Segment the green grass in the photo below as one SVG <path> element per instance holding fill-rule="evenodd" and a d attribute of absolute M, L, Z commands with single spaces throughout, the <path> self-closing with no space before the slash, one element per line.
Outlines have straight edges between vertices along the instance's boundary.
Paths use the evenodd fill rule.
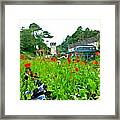
<path fill-rule="evenodd" d="M 26 91 L 25 84 L 27 84 L 23 81 L 24 77 L 25 69 L 24 64 L 29 63 L 31 63 L 31 68 L 33 72 L 38 74 L 39 78 L 40 82 L 41 81 L 48 86 L 47 90 L 52 91 L 52 99 L 61 100 L 94 100 L 99 98 L 100 94 L 100 65 L 98 65 L 92 64 L 92 61 L 87 62 L 87 64 L 82 64 L 81 62 L 75 63 L 74 63 L 71 58 L 71 64 L 68 64 L 67 60 L 66 59 L 62 59 L 60 65 L 57 64 L 57 60 L 56 62 L 51 62 L 50 59 L 47 59 L 39 58 L 38 57 L 30 60 L 20 60 L 20 99 L 23 100 L 24 100 L 24 92 Z M 35 86 L 34 85 L 34 80 L 31 80 L 30 77 L 28 81 L 28 85 L 27 89 L 31 91 L 37 87 Z M 98 55 L 96 58 L 96 62 L 97 60 L 99 63 L 100 59 Z M 31 95 L 27 95 L 27 99 L 31 99 Z M 74 70 L 76 69 L 74 68 L 78 68 L 78 72 Z"/>

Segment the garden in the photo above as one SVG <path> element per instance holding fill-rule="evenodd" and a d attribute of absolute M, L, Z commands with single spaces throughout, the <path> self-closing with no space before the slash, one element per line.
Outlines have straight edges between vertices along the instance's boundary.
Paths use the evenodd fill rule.
<path fill-rule="evenodd" d="M 20 62 L 20 99 L 22 100 L 27 99 L 25 100 L 30 100 L 31 98 L 31 93 L 25 94 L 26 91 L 28 91 L 32 92 L 37 87 L 34 83 L 36 79 L 43 83 L 47 86 L 47 91 L 50 91 L 50 95 L 46 96 L 46 100 L 95 100 L 99 98 L 100 94 L 100 57 L 99 53 L 96 53 L 95 60 L 87 61 L 87 62 L 80 58 L 82 57 L 77 56 L 74 58 L 71 57 L 67 58 L 63 58 L 59 60 L 58 61 L 57 57 L 47 58 L 41 57 L 37 57 L 30 59 L 21 59 Z M 28 69 L 30 68 L 34 75 L 34 76 L 28 76 L 28 79 L 26 84 L 25 78 L 25 73 L 26 69 Z M 36 76 L 36 78 L 34 78 L 35 74 Z"/>
<path fill-rule="evenodd" d="M 48 45 L 51 44 L 50 40 L 54 37 L 51 33 L 45 30 L 35 23 L 33 23 L 29 25 L 29 28 L 22 27 L 20 31 L 20 99 L 23 100 L 78 100 L 95 100 L 99 99 L 100 95 L 100 31 L 87 28 L 84 30 L 81 25 L 77 28 L 75 32 L 71 35 L 67 35 L 64 39 L 61 44 L 57 45 L 56 46 L 56 42 L 53 47 Z M 91 44 L 89 43 L 94 44 L 98 46 L 94 46 L 94 58 L 89 60 L 84 58 L 82 54 L 84 53 L 75 53 L 73 57 L 71 54 L 68 54 L 69 50 L 72 50 L 73 46 L 75 48 L 77 44 L 86 44 L 84 45 Z M 55 51 L 55 55 L 51 52 L 51 51 Z"/>

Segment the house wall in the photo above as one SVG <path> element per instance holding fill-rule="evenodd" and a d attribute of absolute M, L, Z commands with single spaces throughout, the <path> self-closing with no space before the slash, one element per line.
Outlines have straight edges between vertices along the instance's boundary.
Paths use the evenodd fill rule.
<path fill-rule="evenodd" d="M 69 52 L 73 52 L 74 50 L 74 48 L 69 48 L 68 50 Z"/>
<path fill-rule="evenodd" d="M 99 43 L 97 42 L 92 42 L 94 43 L 89 43 L 86 45 L 94 45 L 98 51 Z"/>
<path fill-rule="evenodd" d="M 51 54 L 53 55 L 57 54 L 56 50 L 56 46 L 51 46 Z"/>

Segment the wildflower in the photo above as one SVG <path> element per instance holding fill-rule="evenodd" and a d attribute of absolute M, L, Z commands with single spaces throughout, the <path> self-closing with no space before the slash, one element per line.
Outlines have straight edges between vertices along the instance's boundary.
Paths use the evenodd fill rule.
<path fill-rule="evenodd" d="M 75 62 L 73 63 L 77 63 L 81 61 L 78 59 L 73 61 Z"/>
<path fill-rule="evenodd" d="M 77 58 L 76 62 L 80 62 L 79 58 L 78 60 Z"/>
<path fill-rule="evenodd" d="M 78 72 L 79 68 L 75 68 L 75 71 Z"/>
<path fill-rule="evenodd" d="M 98 56 L 100 55 L 100 52 L 98 52 L 94 53 Z"/>
<path fill-rule="evenodd" d="M 30 68 L 31 64 L 29 63 L 27 63 L 23 65 L 27 68 Z"/>
<path fill-rule="evenodd" d="M 51 58 L 51 62 L 54 62 L 58 59 L 54 57 L 55 58 Z"/>
<path fill-rule="evenodd" d="M 67 58 L 68 64 L 72 63 L 71 62 L 70 57 Z"/>
<path fill-rule="evenodd" d="M 72 56 L 72 53 L 70 51 L 70 56 Z"/>
<path fill-rule="evenodd" d="M 98 63 L 95 59 L 92 63 L 92 64 L 97 65 L 99 64 L 99 61 Z"/>

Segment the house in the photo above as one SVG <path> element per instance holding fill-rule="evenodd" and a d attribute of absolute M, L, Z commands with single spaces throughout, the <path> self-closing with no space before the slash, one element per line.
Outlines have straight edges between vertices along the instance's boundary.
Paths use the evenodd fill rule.
<path fill-rule="evenodd" d="M 74 48 L 78 46 L 85 45 L 91 45 L 95 46 L 98 51 L 99 47 L 100 44 L 98 40 L 94 38 L 89 38 L 87 39 L 86 39 L 82 41 L 77 42 L 69 45 L 68 48 L 69 53 L 70 52 L 74 52 Z"/>
<path fill-rule="evenodd" d="M 52 55 L 56 55 L 57 54 L 56 47 L 56 43 L 55 42 L 51 42 L 50 44 L 51 48 L 51 53 Z"/>

